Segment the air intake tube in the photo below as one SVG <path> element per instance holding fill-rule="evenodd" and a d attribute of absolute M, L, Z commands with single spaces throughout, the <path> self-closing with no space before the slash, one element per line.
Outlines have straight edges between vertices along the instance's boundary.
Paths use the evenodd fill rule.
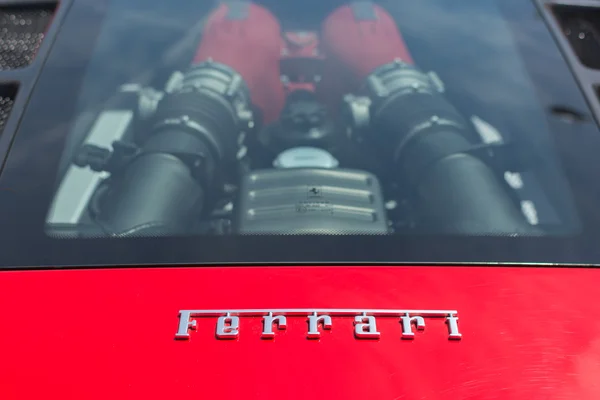
<path fill-rule="evenodd" d="M 445 99 L 429 76 L 412 65 L 397 61 L 378 68 L 367 79 L 366 94 L 371 100 L 372 139 L 396 170 L 400 179 L 414 189 L 417 194 L 423 230 L 432 233 L 471 234 L 526 234 L 534 232 L 534 228 L 527 222 L 509 194 L 508 189 L 489 165 L 470 151 L 481 142 L 478 136 L 454 107 Z"/>
<path fill-rule="evenodd" d="M 116 146 L 112 156 L 112 167 L 107 169 L 111 174 L 96 195 L 91 208 L 95 220 L 109 235 L 163 235 L 182 234 L 192 231 L 194 224 L 194 216 L 199 217 L 218 188 L 220 177 L 229 173 L 236 164 L 236 156 L 240 147 L 238 138 L 241 131 L 253 124 L 250 98 L 245 82 L 234 70 L 222 64 L 208 61 L 193 66 L 185 73 L 177 88 L 165 95 L 159 103 L 150 128 L 137 137 L 138 146 Z"/>

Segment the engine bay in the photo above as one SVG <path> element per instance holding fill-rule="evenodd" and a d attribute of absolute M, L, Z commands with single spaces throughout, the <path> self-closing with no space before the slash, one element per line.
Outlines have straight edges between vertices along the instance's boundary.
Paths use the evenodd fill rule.
<path fill-rule="evenodd" d="M 479 125 L 460 113 L 445 96 L 445 84 L 435 72 L 422 70 L 412 58 L 393 19 L 377 4 L 363 0 L 340 6 L 325 19 L 320 30 L 284 30 L 266 8 L 247 1 L 224 2 L 209 16 L 200 44 L 188 68 L 173 72 L 163 88 L 123 83 L 113 105 L 99 113 L 84 142 L 72 156 L 70 166 L 60 181 L 47 224 L 75 236 L 148 236 L 202 234 L 384 234 L 412 232 L 463 234 L 537 235 L 542 231 L 525 216 L 505 174 L 528 171 L 528 153 L 510 141 L 488 140 Z"/>

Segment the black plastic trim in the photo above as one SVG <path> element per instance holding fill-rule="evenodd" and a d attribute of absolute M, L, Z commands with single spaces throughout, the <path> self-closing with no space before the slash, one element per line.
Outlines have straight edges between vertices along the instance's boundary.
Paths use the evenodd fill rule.
<path fill-rule="evenodd" d="M 417 263 L 395 262 L 330 262 L 326 263 L 320 262 L 278 262 L 266 263 L 245 262 L 232 264 L 222 263 L 202 263 L 201 268 L 259 268 L 263 267 L 294 268 L 300 267 L 309 268 L 335 267 L 339 268 L 352 267 L 360 267 L 364 268 L 381 267 L 427 268 L 445 267 L 472 268 L 508 268 L 513 269 L 534 268 L 555 269 L 595 269 L 600 270 L 600 266 L 589 264 L 562 264 L 558 265 L 541 263 L 537 264 L 533 263 L 511 264 L 483 263 Z M 0 274 L 4 272 L 38 271 L 47 270 L 77 270 L 82 271 L 103 269 L 103 271 L 114 270 L 130 269 L 131 265 L 113 265 L 109 266 L 97 265 L 74 265 L 70 266 L 43 266 L 9 267 L 0 269 Z M 158 264 L 136 265 L 136 268 L 145 269 L 177 269 L 198 267 L 198 264 L 190 263 L 192 264 Z"/>
<path fill-rule="evenodd" d="M 554 37 L 576 78 L 580 86 L 593 113 L 596 122 L 600 124 L 600 102 L 596 88 L 600 83 L 600 70 L 588 67 L 581 62 L 563 31 L 560 20 L 555 13 L 556 7 L 580 7 L 600 11 L 600 2 L 593 0 L 534 0 L 547 25 Z"/>

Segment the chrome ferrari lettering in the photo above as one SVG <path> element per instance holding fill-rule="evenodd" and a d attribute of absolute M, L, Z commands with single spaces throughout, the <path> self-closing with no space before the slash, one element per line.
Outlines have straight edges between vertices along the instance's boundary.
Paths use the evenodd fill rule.
<path fill-rule="evenodd" d="M 354 321 L 355 329 L 355 336 L 358 338 L 367 338 L 378 339 L 380 336 L 380 332 L 377 331 L 376 320 L 374 316 L 368 316 L 364 312 L 362 316 L 356 316 Z"/>
<path fill-rule="evenodd" d="M 188 339 L 190 335 L 189 334 L 189 329 L 195 329 L 197 324 L 196 320 L 190 320 L 191 316 L 193 312 L 189 310 L 181 310 L 179 316 L 179 324 L 177 332 L 175 337 L 178 339 Z"/>
<path fill-rule="evenodd" d="M 423 317 L 419 316 L 410 316 L 407 312 L 407 314 L 401 317 L 402 331 L 402 338 L 407 339 L 413 339 L 415 335 L 412 329 L 413 322 L 416 326 L 417 330 L 423 330 L 425 327 L 425 321 Z"/>
<path fill-rule="evenodd" d="M 332 326 L 332 318 L 328 315 L 321 315 L 319 316 L 317 312 L 312 313 L 314 314 L 308 316 L 308 323 L 309 327 L 307 336 L 310 338 L 319 338 L 321 334 L 318 328 L 319 323 L 321 323 L 324 329 L 329 330 Z"/>
<path fill-rule="evenodd" d="M 401 332 L 401 339 L 412 339 L 416 338 L 415 331 L 423 331 L 427 321 L 433 323 L 446 323 L 448 330 L 448 339 L 455 340 L 462 339 L 458 323 L 458 311 L 454 310 L 383 309 L 232 309 L 230 310 L 179 310 L 179 321 L 175 335 L 175 339 L 190 339 L 191 331 L 200 329 L 199 320 L 216 318 L 216 327 L 215 338 L 220 339 L 238 339 L 241 330 L 246 328 L 249 332 L 257 331 L 256 327 L 242 328 L 246 324 L 256 324 L 257 317 L 261 318 L 262 328 L 260 337 L 264 339 L 274 339 L 277 331 L 288 330 L 288 319 L 305 318 L 308 324 L 306 334 L 309 339 L 320 339 L 322 331 L 332 329 L 334 319 L 339 319 L 338 324 L 346 329 L 353 325 L 355 339 L 379 339 L 382 335 L 377 326 L 377 318 L 394 318 L 400 322 Z M 241 317 L 247 320 L 240 325 Z"/>
<path fill-rule="evenodd" d="M 231 316 L 229 313 L 225 316 L 219 317 L 217 321 L 216 337 L 222 339 L 234 339 L 238 337 L 239 333 L 239 317 L 235 316 Z"/>
<path fill-rule="evenodd" d="M 458 325 L 458 318 L 451 313 L 447 316 L 446 321 L 448 325 L 449 333 L 449 338 L 451 339 L 458 340 L 462 338 L 462 334 L 460 332 L 459 334 Z"/>
<path fill-rule="evenodd" d="M 276 323 L 279 330 L 284 330 L 287 326 L 287 320 L 285 316 L 281 315 L 273 316 L 273 312 L 269 312 L 269 314 L 263 318 L 263 327 L 262 338 L 272 338 L 276 335 L 273 331 L 273 324 Z"/>

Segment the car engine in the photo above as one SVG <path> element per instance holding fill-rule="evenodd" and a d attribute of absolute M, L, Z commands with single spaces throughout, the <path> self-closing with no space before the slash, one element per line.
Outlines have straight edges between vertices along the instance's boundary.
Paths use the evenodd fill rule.
<path fill-rule="evenodd" d="M 48 223 L 72 223 L 76 235 L 131 236 L 201 234 L 385 234 L 409 231 L 461 234 L 509 234 L 532 233 L 535 229 L 526 222 L 501 175 L 510 166 L 498 165 L 507 144 L 483 143 L 471 125 L 444 96 L 444 86 L 436 74 L 420 70 L 409 57 L 392 59 L 376 67 L 350 92 L 343 93 L 341 104 L 328 101 L 327 90 L 320 90 L 324 60 L 314 42 L 315 33 L 295 32 L 284 34 L 288 41 L 281 51 L 281 71 L 275 80 L 285 89 L 285 101 L 281 110 L 262 110 L 253 103 L 253 96 L 260 84 L 248 82 L 234 66 L 199 54 L 185 71 L 173 73 L 165 87 L 159 89 L 130 84 L 123 85 L 119 92 L 120 104 L 100 114 L 87 139 L 72 158 L 72 165 L 61 182 Z"/>

